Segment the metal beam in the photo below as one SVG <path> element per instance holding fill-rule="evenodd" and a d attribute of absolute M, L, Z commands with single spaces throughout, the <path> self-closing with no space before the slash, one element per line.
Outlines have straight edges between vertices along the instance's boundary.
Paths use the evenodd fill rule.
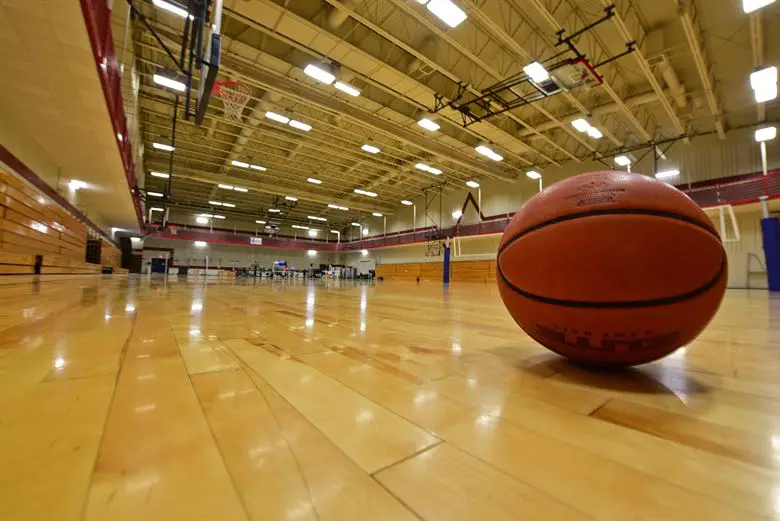
<path fill-rule="evenodd" d="M 715 82 L 711 75 L 711 67 L 702 40 L 702 34 L 699 28 L 693 0 L 672 0 L 678 8 L 678 12 L 685 36 L 697 69 L 698 74 L 703 86 L 707 103 L 713 118 L 716 131 L 720 139 L 725 139 L 725 127 L 720 102 L 715 89 Z"/>
<path fill-rule="evenodd" d="M 762 10 L 760 9 L 749 14 L 751 44 L 754 68 L 757 70 L 763 68 L 765 64 L 764 51 L 765 42 L 764 37 Z M 758 122 L 764 122 L 766 119 L 766 103 L 757 103 L 757 112 Z"/>

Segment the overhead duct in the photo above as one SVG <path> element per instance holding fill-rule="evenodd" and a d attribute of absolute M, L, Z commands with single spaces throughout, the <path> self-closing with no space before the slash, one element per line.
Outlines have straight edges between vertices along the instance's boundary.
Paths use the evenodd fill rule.
<path fill-rule="evenodd" d="M 344 7 L 343 9 L 334 5 L 334 7 L 327 19 L 326 22 L 328 26 L 331 30 L 337 30 L 349 17 L 349 10 L 353 10 L 360 2 L 360 0 L 343 0 L 340 4 Z"/>
<path fill-rule="evenodd" d="M 662 76 L 669 90 L 672 97 L 679 108 L 683 108 L 687 106 L 687 98 L 685 89 L 667 57 L 661 54 L 658 65 Z"/>

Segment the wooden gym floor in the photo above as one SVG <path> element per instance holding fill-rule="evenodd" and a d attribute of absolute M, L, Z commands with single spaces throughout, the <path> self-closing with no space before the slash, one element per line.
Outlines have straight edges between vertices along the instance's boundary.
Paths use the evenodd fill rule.
<path fill-rule="evenodd" d="M 78 520 L 142 521 L 241 520 L 372 521 L 635 520 L 736 521 L 780 518 L 780 300 L 763 291 L 730 291 L 718 317 L 694 344 L 663 361 L 627 372 L 588 371 L 570 365 L 531 342 L 508 317 L 492 284 L 458 284 L 445 291 L 439 284 L 387 283 L 374 286 L 349 282 L 236 284 L 91 277 L 33 284 L 19 279 L 0 278 L 0 519 L 9 521 Z"/>

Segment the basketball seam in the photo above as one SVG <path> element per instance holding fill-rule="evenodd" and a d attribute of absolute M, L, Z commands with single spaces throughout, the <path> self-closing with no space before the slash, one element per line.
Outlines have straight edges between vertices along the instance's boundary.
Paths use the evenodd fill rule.
<path fill-rule="evenodd" d="M 683 215 L 655 210 L 635 209 L 608 209 L 577 213 L 549 220 L 530 227 L 514 236 L 503 246 L 499 250 L 496 261 L 498 273 L 507 286 L 515 292 L 529 299 L 544 303 L 569 307 L 596 308 L 630 308 L 658 306 L 671 304 L 694 298 L 707 291 L 720 281 L 725 272 L 726 264 L 725 251 L 722 250 L 722 259 L 720 267 L 715 276 L 704 285 L 691 291 L 675 296 L 635 301 L 607 301 L 601 302 L 560 299 L 538 295 L 523 290 L 516 286 L 504 275 L 500 259 L 503 252 L 507 247 L 520 238 L 532 232 L 553 224 L 594 216 L 607 215 L 649 215 L 674 219 L 695 225 L 714 235 L 719 239 L 719 235 L 714 230 L 697 220 Z"/>
<path fill-rule="evenodd" d="M 658 210 L 623 208 L 615 208 L 576 213 L 550 219 L 529 227 L 515 235 L 504 244 L 498 251 L 498 256 L 515 241 L 528 234 L 548 226 L 562 222 L 595 216 L 610 215 L 639 215 L 663 217 L 677 220 L 689 223 L 703 229 L 720 240 L 718 232 L 709 226 L 696 219 L 680 214 Z"/>
<path fill-rule="evenodd" d="M 546 297 L 527 292 L 519 288 L 509 281 L 504 274 L 499 261 L 497 261 L 497 270 L 502 279 L 511 290 L 529 299 L 548 304 L 570 307 L 593 308 L 631 308 L 661 306 L 676 303 L 694 298 L 706 292 L 718 283 L 725 273 L 726 262 L 724 253 L 720 268 L 714 278 L 702 286 L 689 292 L 679 295 L 668 297 L 635 301 L 606 301 L 602 302 L 586 301 L 578 301 Z"/>

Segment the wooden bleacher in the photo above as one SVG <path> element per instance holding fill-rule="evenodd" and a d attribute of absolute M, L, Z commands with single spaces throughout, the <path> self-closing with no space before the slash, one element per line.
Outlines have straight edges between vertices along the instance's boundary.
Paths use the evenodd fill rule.
<path fill-rule="evenodd" d="M 40 191 L 8 172 L 0 170 L 0 275 L 23 274 L 35 274 L 36 257 L 41 256 L 40 274 L 100 274 L 104 266 L 110 266 L 116 273 L 127 273 L 121 269 L 121 252 L 104 238 L 101 247 L 101 264 L 85 263 L 88 227 Z"/>
<path fill-rule="evenodd" d="M 415 281 L 419 277 L 421 281 L 428 281 L 441 282 L 443 278 L 443 262 L 426 263 L 380 264 L 376 269 L 377 277 L 381 277 L 385 280 L 396 280 Z M 496 275 L 496 260 L 464 261 L 453 261 L 450 266 L 450 281 L 455 282 L 477 282 L 486 283 L 495 281 Z"/>

